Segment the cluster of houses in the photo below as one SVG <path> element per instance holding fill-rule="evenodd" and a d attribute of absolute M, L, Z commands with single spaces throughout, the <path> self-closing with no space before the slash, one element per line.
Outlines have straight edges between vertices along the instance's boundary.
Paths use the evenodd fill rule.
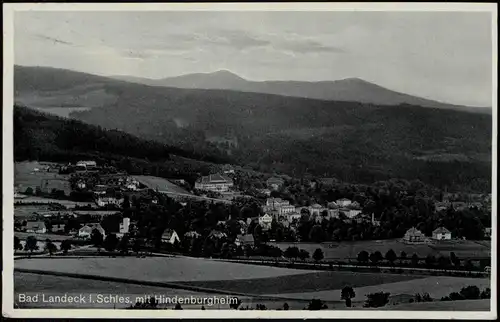
<path fill-rule="evenodd" d="M 433 231 L 431 237 L 427 237 L 424 233 L 412 226 L 405 234 L 402 241 L 407 244 L 427 244 L 437 240 L 452 240 L 452 234 L 449 230 L 444 227 L 439 227 Z"/>
<path fill-rule="evenodd" d="M 375 225 L 379 225 L 380 223 L 374 219 L 373 214 L 371 217 L 361 216 L 362 212 L 360 204 L 345 198 L 340 199 L 336 201 L 328 203 L 326 207 L 318 204 L 314 204 L 308 207 L 298 207 L 291 205 L 289 201 L 278 198 L 268 198 L 263 208 L 264 215 L 259 217 L 258 220 L 259 225 L 265 230 L 270 229 L 272 221 L 275 220 L 283 225 L 287 227 L 292 223 L 300 220 L 303 215 L 308 215 L 309 219 L 319 223 L 324 220 L 328 220 L 332 218 L 340 218 L 342 213 L 348 221 L 353 220 L 364 221 L 369 220 Z"/>

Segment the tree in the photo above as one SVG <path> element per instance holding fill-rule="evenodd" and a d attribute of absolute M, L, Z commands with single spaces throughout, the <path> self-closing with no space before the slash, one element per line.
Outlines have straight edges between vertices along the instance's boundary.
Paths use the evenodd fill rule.
<path fill-rule="evenodd" d="M 377 293 L 373 293 L 369 294 L 366 295 L 367 299 L 364 306 L 367 307 L 382 307 L 386 305 L 389 301 L 389 299 L 390 293 L 378 292 Z"/>
<path fill-rule="evenodd" d="M 426 265 L 429 267 L 435 264 L 436 260 L 435 256 L 434 256 L 430 254 L 428 255 L 427 256 L 425 260 Z"/>
<path fill-rule="evenodd" d="M 324 231 L 321 225 L 314 225 L 311 229 L 309 233 L 309 240 L 310 240 L 316 243 L 320 243 L 324 241 L 325 237 L 324 236 Z"/>
<path fill-rule="evenodd" d="M 385 259 L 393 265 L 395 260 L 396 260 L 397 256 L 394 250 L 390 249 L 385 255 Z"/>
<path fill-rule="evenodd" d="M 321 261 L 322 259 L 323 261 L 324 256 L 323 251 L 319 248 L 318 248 L 314 251 L 313 255 L 313 259 L 317 262 Z"/>
<path fill-rule="evenodd" d="M 319 299 L 312 299 L 308 305 L 307 308 L 307 310 L 317 310 L 328 309 L 328 307 L 326 304 L 326 303 Z"/>
<path fill-rule="evenodd" d="M 175 306 L 174 310 L 183 310 L 181 305 L 180 305 L 178 302 Z"/>
<path fill-rule="evenodd" d="M 300 253 L 299 249 L 296 247 L 289 247 L 285 250 L 284 255 L 285 257 L 289 259 L 293 258 L 295 259 L 299 257 L 299 253 Z"/>
<path fill-rule="evenodd" d="M 350 286 L 346 286 L 342 289 L 341 294 L 341 299 L 345 300 L 346 306 L 347 307 L 351 307 L 352 305 L 351 299 L 355 297 L 356 295 L 354 289 Z"/>
<path fill-rule="evenodd" d="M 118 244 L 118 240 L 115 234 L 111 234 L 107 235 L 104 241 L 104 247 L 106 251 L 111 252 L 115 250 Z"/>
<path fill-rule="evenodd" d="M 101 232 L 97 229 L 93 229 L 91 233 L 91 238 L 90 240 L 92 244 L 97 248 L 99 252 L 101 247 L 102 247 L 103 241 L 103 236 Z"/>
<path fill-rule="evenodd" d="M 486 288 L 485 290 L 481 292 L 480 297 L 482 299 L 487 299 L 491 298 L 491 292 L 490 288 Z"/>
<path fill-rule="evenodd" d="M 50 256 L 52 256 L 54 252 L 58 251 L 57 250 L 57 246 L 49 239 L 47 239 L 46 242 L 46 248 L 49 253 Z"/>
<path fill-rule="evenodd" d="M 25 191 L 25 194 L 28 195 L 33 195 L 34 192 L 32 187 L 28 187 Z"/>
<path fill-rule="evenodd" d="M 369 259 L 369 254 L 368 252 L 363 250 L 359 253 L 358 253 L 357 257 L 357 261 L 361 263 L 367 263 Z"/>
<path fill-rule="evenodd" d="M 460 294 L 464 299 L 471 300 L 479 299 L 481 294 L 481 293 L 480 289 L 476 286 L 468 286 L 461 289 Z"/>
<path fill-rule="evenodd" d="M 305 251 L 307 250 L 301 249 L 300 250 L 298 256 L 302 261 L 304 261 L 310 257 L 310 256 L 309 252 Z"/>
<path fill-rule="evenodd" d="M 38 249 L 37 242 L 38 242 L 35 236 L 28 236 L 26 240 L 25 249 L 26 250 L 30 251 L 30 255 L 34 250 Z"/>
<path fill-rule="evenodd" d="M 22 248 L 22 244 L 20 243 L 20 239 L 16 236 L 14 236 L 14 242 L 13 247 L 14 245 L 14 250 L 21 250 Z"/>
<path fill-rule="evenodd" d="M 141 238 L 135 238 L 132 246 L 132 250 L 137 253 L 138 256 L 143 246 L 144 242 L 145 241 Z"/>
<path fill-rule="evenodd" d="M 375 252 L 370 254 L 369 258 L 372 263 L 376 265 L 379 261 L 383 259 L 383 258 L 382 254 L 378 251 Z"/>
<path fill-rule="evenodd" d="M 400 256 L 401 261 L 403 261 L 407 259 L 407 253 L 403 251 L 401 251 Z"/>
<path fill-rule="evenodd" d="M 450 292 L 449 299 L 452 301 L 463 300 L 464 298 L 460 293 L 456 292 L 452 292 L 451 294 Z"/>
<path fill-rule="evenodd" d="M 120 253 L 124 254 L 128 254 L 129 250 L 129 238 L 127 234 L 125 234 L 120 240 L 118 244 L 118 248 L 120 252 Z"/>
<path fill-rule="evenodd" d="M 68 250 L 72 249 L 71 248 L 71 241 L 68 239 L 61 241 L 61 245 L 60 247 L 64 254 L 67 254 Z"/>
<path fill-rule="evenodd" d="M 440 256 L 438 259 L 438 266 L 443 269 L 448 268 L 450 264 L 451 263 L 449 258 L 444 256 Z"/>
<path fill-rule="evenodd" d="M 420 258 L 419 260 L 419 258 L 417 254 L 413 254 L 411 260 L 412 264 L 414 267 L 418 266 Z"/>
<path fill-rule="evenodd" d="M 289 310 L 289 306 L 288 303 L 285 302 L 283 306 L 283 310 Z"/>

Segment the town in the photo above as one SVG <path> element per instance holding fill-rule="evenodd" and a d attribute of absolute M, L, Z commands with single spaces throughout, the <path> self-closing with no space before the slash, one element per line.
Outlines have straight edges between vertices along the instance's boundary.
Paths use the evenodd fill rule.
<path fill-rule="evenodd" d="M 298 180 L 285 176 L 261 176 L 227 165 L 221 167 L 220 172 L 199 177 L 192 186 L 187 180 L 131 175 L 110 165 L 100 165 L 93 161 L 80 161 L 75 164 L 33 163 L 17 164 L 26 177 L 34 178 L 35 187 L 19 184 L 15 193 L 15 254 L 18 258 L 42 256 L 134 256 L 142 258 L 156 254 L 218 259 L 233 262 L 291 268 L 337 270 L 342 269 L 361 270 L 386 269 L 397 274 L 410 273 L 456 276 L 488 276 L 490 271 L 491 201 L 491 195 L 461 194 L 438 191 L 419 182 L 381 182 L 371 186 L 348 185 L 326 179 Z M 69 193 L 51 186 L 66 187 Z"/>

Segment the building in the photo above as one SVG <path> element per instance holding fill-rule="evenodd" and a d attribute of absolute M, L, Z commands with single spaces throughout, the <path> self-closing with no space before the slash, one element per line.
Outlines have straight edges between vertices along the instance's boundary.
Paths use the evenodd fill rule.
<path fill-rule="evenodd" d="M 51 227 L 51 232 L 56 233 L 64 233 L 65 231 L 65 224 L 61 223 L 57 223 L 59 224 L 52 224 Z"/>
<path fill-rule="evenodd" d="M 321 214 L 323 210 L 327 210 L 326 208 L 318 204 L 314 204 L 308 208 L 310 214 L 313 215 L 321 215 Z"/>
<path fill-rule="evenodd" d="M 258 192 L 265 195 L 266 196 L 270 196 L 271 194 L 271 190 L 267 189 L 259 189 Z"/>
<path fill-rule="evenodd" d="M 491 238 L 492 229 L 490 228 L 484 228 L 484 237 L 489 238 Z"/>
<path fill-rule="evenodd" d="M 280 198 L 267 198 L 266 201 L 266 206 L 269 207 L 276 209 L 280 207 L 290 205 L 290 202 L 286 200 L 284 200 Z"/>
<path fill-rule="evenodd" d="M 82 238 L 90 238 L 92 234 L 93 231 L 96 230 L 100 232 L 104 239 L 106 235 L 104 230 L 100 224 L 98 223 L 90 223 L 88 224 L 87 224 L 81 228 L 80 228 L 78 232 L 78 236 Z"/>
<path fill-rule="evenodd" d="M 123 235 L 129 233 L 130 223 L 130 218 L 126 217 L 124 218 L 123 218 L 121 223 L 119 225 L 119 233 Z"/>
<path fill-rule="evenodd" d="M 200 234 L 195 231 L 189 231 L 184 234 L 184 238 L 197 238 L 201 236 Z"/>
<path fill-rule="evenodd" d="M 229 164 L 225 164 L 224 166 L 223 164 L 222 170 L 223 168 L 223 173 L 226 174 L 234 174 L 235 172 L 234 168 Z"/>
<path fill-rule="evenodd" d="M 232 179 L 224 175 L 218 174 L 214 174 L 212 175 L 204 176 L 199 179 L 195 182 L 195 189 L 202 190 L 217 192 L 227 192 L 235 185 Z"/>
<path fill-rule="evenodd" d="M 439 227 L 432 232 L 432 238 L 436 240 L 451 240 L 452 236 L 450 231 L 447 229 L 443 227 Z"/>
<path fill-rule="evenodd" d="M 271 228 L 271 225 L 273 218 L 274 217 L 268 214 L 264 214 L 264 215 L 259 217 L 258 220 L 259 224 L 262 228 L 263 230 L 267 230 Z"/>
<path fill-rule="evenodd" d="M 238 246 L 243 246 L 247 245 L 252 246 L 254 245 L 254 238 L 252 234 L 241 234 L 243 235 L 239 235 L 236 237 L 235 244 Z"/>
<path fill-rule="evenodd" d="M 300 220 L 302 215 L 302 214 L 297 212 L 294 212 L 286 214 L 287 218 L 287 219 L 289 222 L 293 222 L 295 220 Z"/>
<path fill-rule="evenodd" d="M 335 203 L 340 207 L 347 207 L 351 205 L 352 203 L 352 201 L 346 198 L 344 198 L 337 200 Z"/>
<path fill-rule="evenodd" d="M 362 213 L 362 211 L 357 209 L 343 208 L 338 211 L 342 212 L 347 218 L 351 219 L 354 218 L 360 214 Z"/>
<path fill-rule="evenodd" d="M 82 171 L 95 170 L 97 167 L 97 165 L 95 161 L 79 161 L 76 163 L 75 170 L 78 171 Z"/>
<path fill-rule="evenodd" d="M 26 232 L 33 233 L 46 233 L 47 231 L 47 229 L 45 223 L 42 221 L 28 221 L 26 224 Z"/>
<path fill-rule="evenodd" d="M 173 244 L 176 242 L 179 242 L 180 244 L 180 239 L 178 235 L 175 230 L 171 229 L 166 229 L 162 235 L 161 238 L 162 242 Z"/>
<path fill-rule="evenodd" d="M 273 190 L 277 190 L 284 185 L 284 181 L 282 178 L 276 177 L 271 177 L 266 181 L 267 187 L 273 189 Z"/>
<path fill-rule="evenodd" d="M 331 218 L 336 218 L 338 219 L 340 214 L 340 210 L 339 208 L 336 208 L 332 209 L 327 209 L 328 215 L 329 220 Z"/>
<path fill-rule="evenodd" d="M 219 239 L 226 238 L 227 236 L 227 234 L 218 230 L 212 230 L 209 235 L 208 238 L 211 239 Z"/>
<path fill-rule="evenodd" d="M 114 197 L 104 197 L 100 196 L 96 198 L 95 202 L 97 206 L 101 207 L 105 207 L 111 205 L 117 206 L 121 206 L 124 200 L 123 198 L 119 199 L 118 199 Z"/>
<path fill-rule="evenodd" d="M 452 202 L 452 206 L 455 211 L 462 211 L 468 208 L 468 206 L 466 202 L 458 201 L 454 202 Z"/>
<path fill-rule="evenodd" d="M 445 210 L 449 208 L 451 204 L 449 202 L 445 201 L 441 202 L 435 202 L 435 210 L 437 211 L 441 211 Z"/>
<path fill-rule="evenodd" d="M 403 242 L 408 243 L 417 244 L 422 243 L 426 243 L 427 239 L 423 233 L 417 229 L 413 227 L 412 226 L 405 234 L 403 238 Z"/>

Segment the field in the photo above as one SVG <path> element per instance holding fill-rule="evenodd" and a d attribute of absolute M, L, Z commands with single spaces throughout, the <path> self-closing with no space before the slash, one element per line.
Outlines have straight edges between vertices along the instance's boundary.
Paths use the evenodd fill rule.
<path fill-rule="evenodd" d="M 49 211 L 49 206 L 47 205 L 15 205 L 14 208 L 14 217 L 17 219 L 27 218 L 33 216 L 33 213 L 38 212 Z"/>
<path fill-rule="evenodd" d="M 461 288 L 471 285 L 477 285 L 482 291 L 487 287 L 491 287 L 491 280 L 480 278 L 466 278 L 456 277 L 441 276 L 437 277 L 429 277 L 404 281 L 396 282 L 381 283 L 377 285 L 370 285 L 358 287 L 354 287 L 357 296 L 352 301 L 364 301 L 366 294 L 383 291 L 392 293 L 390 295 L 413 295 L 417 293 L 429 293 L 430 296 L 436 299 L 449 295 L 452 292 L 459 292 Z M 294 298 L 310 299 L 315 297 L 327 300 L 340 298 L 341 288 L 324 291 L 297 293 L 283 293 L 279 294 L 273 293 L 273 295 Z"/>
<path fill-rule="evenodd" d="M 15 262 L 15 268 L 35 269 L 39 270 L 94 275 L 124 278 L 158 282 L 226 280 L 272 277 L 287 275 L 301 274 L 309 271 L 231 263 L 184 257 L 171 258 L 161 257 L 144 258 L 126 257 L 124 258 L 93 258 L 77 259 L 73 258 L 55 259 L 23 259 Z"/>
<path fill-rule="evenodd" d="M 188 191 L 163 178 L 152 176 L 147 176 L 137 175 L 139 176 L 134 176 L 139 182 L 145 185 L 149 188 L 154 189 L 158 189 L 159 191 L 163 191 L 182 194 L 190 194 Z"/>
<path fill-rule="evenodd" d="M 250 290 L 254 294 L 270 294 L 306 292 L 341 289 L 345 286 L 349 285 L 353 287 L 382 284 L 423 278 L 422 276 L 372 273 L 344 272 L 334 271 L 336 272 L 323 271 L 321 272 L 313 272 L 297 275 L 290 275 L 268 278 L 256 278 L 240 280 L 227 280 L 207 281 L 185 282 L 179 284 L 191 285 L 206 288 L 241 292 L 245 290 Z M 338 297 L 333 300 L 339 300 Z"/>
<path fill-rule="evenodd" d="M 381 309 L 394 310 L 421 311 L 489 311 L 491 306 L 490 300 L 474 300 L 452 301 L 425 302 L 423 303 L 408 303 L 392 306 L 388 306 Z"/>
<path fill-rule="evenodd" d="M 44 243 L 46 239 L 50 239 L 52 241 L 61 241 L 66 239 L 70 239 L 73 237 L 72 236 L 53 234 L 48 233 L 42 234 L 33 233 L 21 232 L 14 232 L 14 235 L 18 237 L 21 241 L 25 241 L 28 236 L 34 236 L 36 237 L 38 241 L 43 241 Z"/>
<path fill-rule="evenodd" d="M 14 181 L 15 185 L 22 194 L 30 186 L 34 192 L 37 186 L 43 190 L 49 192 L 53 189 L 57 189 L 64 190 L 67 195 L 71 192 L 69 184 L 67 180 L 68 176 L 58 174 L 58 173 L 42 171 L 44 166 L 38 162 L 15 162 L 15 172 Z M 33 171 L 36 167 L 41 171 Z M 48 180 L 42 185 L 42 180 Z"/>
<path fill-rule="evenodd" d="M 433 244 L 427 245 L 411 245 L 400 242 L 397 238 L 390 240 L 385 240 L 346 242 L 338 242 L 318 244 L 310 243 L 268 243 L 279 247 L 283 250 L 291 246 L 295 246 L 301 249 L 306 249 L 311 255 L 318 248 L 322 249 L 326 259 L 346 260 L 356 258 L 358 253 L 364 250 L 371 252 L 379 251 L 384 255 L 389 249 L 393 249 L 399 257 L 401 251 L 405 251 L 409 259 L 415 252 L 420 258 L 424 258 L 428 255 L 431 254 L 437 257 L 441 255 L 449 256 L 452 250 L 459 258 L 465 258 L 488 257 L 490 252 L 489 244 L 482 241 L 479 243 L 474 241 L 464 240 L 438 241 Z"/>
<path fill-rule="evenodd" d="M 90 108 L 86 107 L 40 107 L 35 109 L 41 112 L 58 116 L 63 117 L 69 118 L 71 113 L 74 112 L 78 112 L 90 110 Z"/>
<path fill-rule="evenodd" d="M 67 200 L 63 200 L 48 198 L 38 197 L 32 196 L 34 197 L 29 197 L 19 200 L 15 200 L 16 203 L 23 204 L 33 204 L 31 203 L 42 204 L 57 203 L 63 205 L 68 208 L 72 208 L 76 206 L 76 205 L 83 206 L 87 206 L 89 205 L 94 208 L 98 208 L 97 207 L 93 202 L 78 202 Z"/>

